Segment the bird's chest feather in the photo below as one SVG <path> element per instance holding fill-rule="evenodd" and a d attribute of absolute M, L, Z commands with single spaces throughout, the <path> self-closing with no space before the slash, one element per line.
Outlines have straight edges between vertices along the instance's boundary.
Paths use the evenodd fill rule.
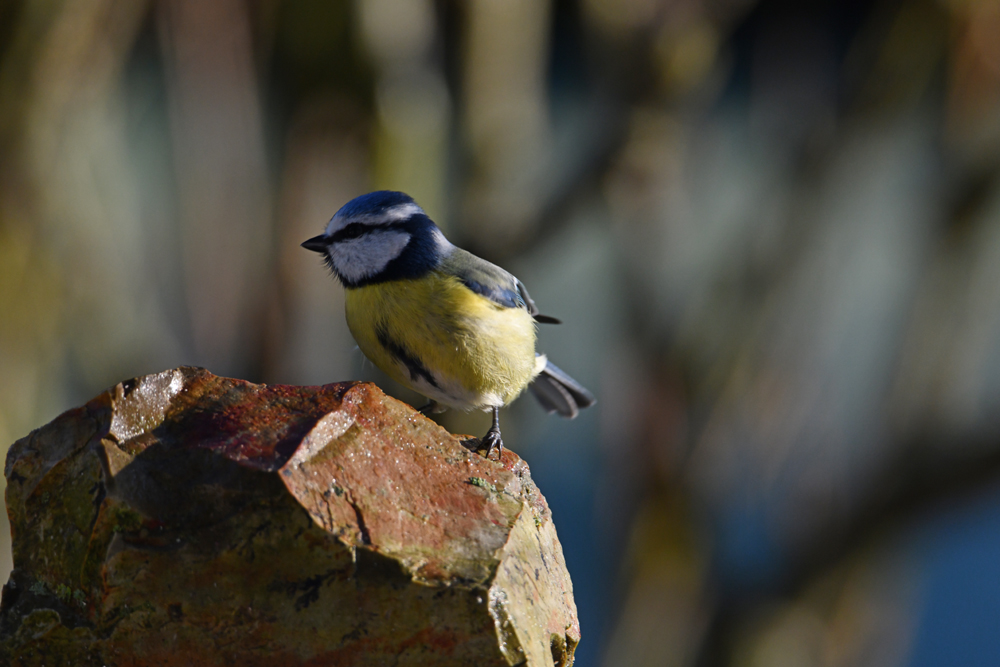
<path fill-rule="evenodd" d="M 533 319 L 524 309 L 502 307 L 468 289 L 457 278 L 436 272 L 420 279 L 385 282 L 346 290 L 346 312 L 348 325 L 360 348 L 373 362 L 396 380 L 438 400 L 452 396 L 451 404 L 478 403 L 480 394 L 495 402 L 497 395 L 505 402 L 513 399 L 533 377 L 535 370 L 535 331 Z M 436 387 L 441 395 L 432 395 Z M 459 393 L 467 394 L 459 400 Z"/>

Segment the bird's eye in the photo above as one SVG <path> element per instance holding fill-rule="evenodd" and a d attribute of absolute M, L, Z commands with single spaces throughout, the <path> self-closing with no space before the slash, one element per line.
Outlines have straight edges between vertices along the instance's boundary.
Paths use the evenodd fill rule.
<path fill-rule="evenodd" d="M 332 235 L 330 239 L 332 243 L 336 243 L 346 240 L 357 238 L 365 234 L 370 228 L 369 226 L 361 223 L 350 223 L 343 228 Z"/>

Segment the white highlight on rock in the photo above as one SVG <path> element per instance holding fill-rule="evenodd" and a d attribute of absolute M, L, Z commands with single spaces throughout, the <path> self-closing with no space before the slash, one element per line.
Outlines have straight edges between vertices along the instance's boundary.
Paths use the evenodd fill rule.
<path fill-rule="evenodd" d="M 326 415 L 321 419 L 315 425 L 303 439 L 289 463 L 296 466 L 300 466 L 320 452 L 333 441 L 344 435 L 355 422 L 354 418 L 344 411 L 338 410 Z"/>

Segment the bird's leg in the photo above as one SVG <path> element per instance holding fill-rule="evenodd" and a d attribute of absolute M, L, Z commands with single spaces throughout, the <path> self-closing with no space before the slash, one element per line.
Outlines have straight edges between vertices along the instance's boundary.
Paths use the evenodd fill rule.
<path fill-rule="evenodd" d="M 488 459 L 495 446 L 498 450 L 498 460 L 502 457 L 503 443 L 499 426 L 499 406 L 492 407 L 493 415 L 493 421 L 492 425 L 482 439 L 481 444 L 487 447 L 486 457 Z"/>
<path fill-rule="evenodd" d="M 428 403 L 417 410 L 424 415 L 437 414 L 445 411 L 446 407 L 441 405 L 432 399 L 429 399 Z"/>

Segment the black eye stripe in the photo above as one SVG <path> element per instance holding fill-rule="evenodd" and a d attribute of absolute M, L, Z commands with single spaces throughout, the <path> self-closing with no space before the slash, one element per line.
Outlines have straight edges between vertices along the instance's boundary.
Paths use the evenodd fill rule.
<path fill-rule="evenodd" d="M 351 223 L 339 230 L 330 237 L 330 243 L 336 243 L 348 240 L 358 238 L 367 234 L 387 230 L 406 230 L 402 224 L 396 223 L 385 225 L 373 225 L 361 223 Z"/>
<path fill-rule="evenodd" d="M 335 233 L 330 238 L 330 242 L 335 243 L 350 239 L 357 238 L 366 233 L 370 228 L 369 226 L 359 223 L 351 223 Z"/>

